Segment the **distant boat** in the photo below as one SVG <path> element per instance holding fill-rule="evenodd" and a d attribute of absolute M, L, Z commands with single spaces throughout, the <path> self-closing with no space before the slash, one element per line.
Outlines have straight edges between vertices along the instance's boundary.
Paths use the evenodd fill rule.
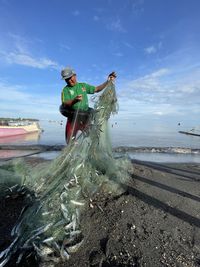
<path fill-rule="evenodd" d="M 36 132 L 41 132 L 40 126 L 39 126 L 38 122 L 34 122 L 36 121 L 32 122 L 7 122 L 7 125 L 0 125 L 0 138 L 4 138 L 5 137 L 21 135 L 28 134 Z"/>
<path fill-rule="evenodd" d="M 190 132 L 184 131 L 179 131 L 179 133 L 189 135 L 196 136 L 200 136 L 200 132 L 199 134 L 197 133 L 192 132 L 188 131 Z"/>

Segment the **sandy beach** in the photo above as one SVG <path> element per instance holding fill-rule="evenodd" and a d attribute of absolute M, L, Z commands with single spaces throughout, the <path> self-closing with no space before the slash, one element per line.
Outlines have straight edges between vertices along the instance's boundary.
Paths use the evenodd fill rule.
<path fill-rule="evenodd" d="M 93 266 L 101 266 L 105 267 L 114 266 L 147 266 L 151 267 L 160 266 L 200 266 L 200 193 L 199 189 L 200 177 L 200 164 L 160 164 L 133 160 L 132 179 L 128 183 L 119 185 L 124 189 L 122 193 L 117 195 L 107 194 L 100 190 L 92 200 L 92 205 L 89 204 L 81 218 L 81 229 L 85 240 L 79 250 L 70 257 L 69 261 L 55 265 L 58 266 L 70 266 L 74 267 Z M 0 229 L 0 250 L 5 249 L 11 241 L 10 233 L 24 205 L 24 194 L 10 195 L 0 199 L 0 212 L 1 216 Z M 34 260 L 34 256 L 28 254 L 18 266 L 49 266 L 48 264 L 40 263 Z M 41 159 L 30 158 L 29 161 L 34 165 L 41 161 Z M 15 266 L 15 258 L 6 266 Z"/>

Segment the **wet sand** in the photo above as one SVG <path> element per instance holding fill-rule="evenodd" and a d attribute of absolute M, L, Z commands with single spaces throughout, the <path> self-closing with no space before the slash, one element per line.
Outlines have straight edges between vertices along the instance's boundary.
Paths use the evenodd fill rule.
<path fill-rule="evenodd" d="M 113 196 L 101 191 L 93 197 L 92 204 L 88 206 L 81 219 L 81 225 L 84 238 L 84 242 L 78 251 L 71 256 L 68 262 L 58 264 L 55 266 L 70 266 L 74 267 L 95 266 L 123 266 L 148 266 L 152 267 L 163 266 L 200 266 L 200 164 L 163 164 L 144 162 L 133 160 L 132 179 L 125 184 L 119 184 L 125 191 L 121 194 Z M 9 243 L 11 239 L 10 234 L 12 227 L 17 219 L 24 204 L 22 195 L 12 196 L 0 200 L 0 212 L 1 216 L 0 229 L 0 250 L 6 247 Z M 39 266 L 39 263 L 34 261 L 34 257 L 27 257 L 20 266 Z M 30 164 L 37 164 L 41 160 L 29 158 Z M 15 262 L 13 261 L 7 266 L 15 266 Z M 49 266 L 49 264 L 42 264 L 42 266 Z"/>

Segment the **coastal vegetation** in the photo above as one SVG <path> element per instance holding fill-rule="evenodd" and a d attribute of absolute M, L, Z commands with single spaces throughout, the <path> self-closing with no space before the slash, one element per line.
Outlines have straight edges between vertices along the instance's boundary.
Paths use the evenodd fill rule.
<path fill-rule="evenodd" d="M 7 118 L 0 117 L 0 121 L 11 121 L 15 122 L 16 121 L 40 121 L 38 119 L 30 118 L 20 118 L 22 117 L 15 118 L 11 118 L 7 117 Z"/>

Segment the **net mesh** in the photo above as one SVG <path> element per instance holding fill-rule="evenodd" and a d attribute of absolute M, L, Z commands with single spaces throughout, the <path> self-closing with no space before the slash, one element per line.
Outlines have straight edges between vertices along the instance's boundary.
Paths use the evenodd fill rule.
<path fill-rule="evenodd" d="M 46 261 L 50 261 L 56 263 L 61 260 L 67 260 L 73 252 L 77 250 L 81 245 L 84 239 L 81 231 L 80 220 L 80 216 L 88 205 L 93 195 L 99 190 L 107 192 L 118 193 L 122 190 L 119 185 L 129 179 L 129 171 L 132 167 L 128 158 L 116 158 L 113 156 L 111 143 L 109 138 L 108 127 L 107 123 L 110 115 L 117 112 L 117 101 L 114 83 L 110 82 L 96 102 L 94 108 L 94 112 L 91 117 L 87 128 L 76 140 L 72 140 L 56 159 L 51 162 L 42 163 L 32 168 L 22 160 L 16 160 L 6 165 L 1 165 L 0 172 L 1 183 L 0 192 L 2 196 L 6 192 L 4 188 L 9 188 L 10 192 L 14 190 L 20 191 L 24 188 L 29 188 L 35 194 L 26 194 L 31 199 L 33 203 L 23 210 L 19 219 L 12 231 L 12 235 L 14 240 L 9 247 L 0 253 L 0 266 L 4 266 L 13 254 L 20 249 L 22 252 L 18 259 L 19 262 L 25 250 L 33 246 L 39 257 Z M 17 183 L 13 188 L 13 180 Z"/>

